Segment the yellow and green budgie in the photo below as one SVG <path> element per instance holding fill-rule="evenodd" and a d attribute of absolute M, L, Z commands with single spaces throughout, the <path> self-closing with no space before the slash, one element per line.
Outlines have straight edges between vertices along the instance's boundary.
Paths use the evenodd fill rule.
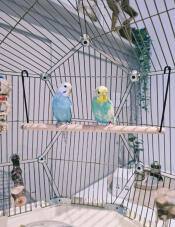
<path fill-rule="evenodd" d="M 95 120 L 100 123 L 111 124 L 109 123 L 114 123 L 114 107 L 110 99 L 108 98 L 107 93 L 108 91 L 106 87 L 104 86 L 100 86 L 96 88 L 94 97 L 93 98 L 91 108 L 92 106 L 92 110 Z"/>

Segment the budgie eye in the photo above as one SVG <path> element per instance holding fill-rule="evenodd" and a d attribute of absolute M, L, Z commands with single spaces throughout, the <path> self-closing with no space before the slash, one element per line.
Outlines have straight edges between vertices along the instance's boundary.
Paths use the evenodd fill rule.
<path fill-rule="evenodd" d="M 68 85 L 64 85 L 65 89 L 67 86 Z"/>
<path fill-rule="evenodd" d="M 99 94 L 100 94 L 99 90 L 98 93 Z"/>

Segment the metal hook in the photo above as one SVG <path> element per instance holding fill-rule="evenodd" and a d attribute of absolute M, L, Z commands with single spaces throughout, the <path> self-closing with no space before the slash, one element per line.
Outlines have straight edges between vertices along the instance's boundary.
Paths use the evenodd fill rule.
<path fill-rule="evenodd" d="M 24 72 L 27 76 L 28 77 L 29 77 L 28 72 L 27 70 L 22 70 L 24 71 L 21 71 L 22 80 L 23 92 L 24 99 L 25 109 L 26 113 L 27 123 L 29 123 L 29 119 L 28 115 L 27 106 L 26 95 L 25 91 L 24 78 Z"/>
<path fill-rule="evenodd" d="M 164 74 L 166 74 L 166 71 L 168 68 L 169 72 L 170 75 L 171 71 L 171 67 L 170 66 L 166 66 L 164 69 Z"/>
<path fill-rule="evenodd" d="M 165 97 L 163 105 L 163 109 L 161 123 L 159 132 L 161 132 L 164 119 L 165 110 L 167 98 L 168 90 L 170 84 L 170 80 L 171 68 L 170 66 L 166 66 L 164 69 L 164 74 L 166 74 L 166 70 L 168 69 L 168 79 L 166 89 Z"/>

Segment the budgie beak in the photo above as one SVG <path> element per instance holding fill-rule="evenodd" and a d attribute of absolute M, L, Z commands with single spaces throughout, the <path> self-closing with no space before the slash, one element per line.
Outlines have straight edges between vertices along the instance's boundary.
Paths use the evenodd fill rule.
<path fill-rule="evenodd" d="M 102 95 L 104 99 L 107 97 L 107 93 L 105 92 L 103 92 Z"/>
<path fill-rule="evenodd" d="M 72 87 L 69 91 L 69 94 L 73 93 L 72 92 Z"/>
<path fill-rule="evenodd" d="M 108 100 L 107 94 L 108 93 L 104 92 L 100 94 L 98 100 L 98 102 L 103 103 L 103 102 L 107 102 Z"/>
<path fill-rule="evenodd" d="M 107 94 L 105 91 L 102 95 L 103 97 L 103 102 L 104 102 L 108 101 Z"/>

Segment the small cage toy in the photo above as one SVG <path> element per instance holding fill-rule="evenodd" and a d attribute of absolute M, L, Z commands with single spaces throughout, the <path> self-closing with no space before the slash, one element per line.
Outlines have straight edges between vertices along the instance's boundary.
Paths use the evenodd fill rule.
<path fill-rule="evenodd" d="M 7 130 L 7 122 L 4 122 L 0 120 L 0 135 Z M 1 119 L 1 118 L 0 117 L 0 119 Z"/>
<path fill-rule="evenodd" d="M 2 98 L 0 95 L 0 135 L 1 134 L 7 130 L 7 128 L 8 122 L 7 124 L 5 117 L 6 119 L 6 117 L 10 111 L 10 104 L 6 101 L 1 101 L 1 99 L 4 100 L 4 98 L 7 98 L 5 97 Z M 5 105 L 5 109 L 4 107 Z"/>
<path fill-rule="evenodd" d="M 0 117 L 4 117 L 9 114 L 10 110 L 10 104 L 6 101 L 1 101 L 0 99 Z M 4 108 L 5 105 L 5 110 Z"/>
<path fill-rule="evenodd" d="M 8 81 L 3 78 L 3 76 L 0 76 L 0 98 L 2 98 L 2 96 L 8 96 L 11 89 L 11 87 Z"/>
<path fill-rule="evenodd" d="M 23 182 L 22 175 L 22 171 L 20 167 L 20 159 L 19 155 L 15 154 L 14 153 L 11 157 L 11 160 L 13 164 L 13 170 L 11 172 L 11 177 L 14 183 L 14 187 L 15 188 L 11 189 L 11 194 L 14 200 L 14 204 L 19 207 L 25 205 L 27 201 L 25 193 L 25 188 Z"/>
<path fill-rule="evenodd" d="M 7 123 L 5 119 L 6 117 L 9 113 L 11 108 L 9 103 L 6 101 L 8 96 L 11 89 L 11 87 L 8 81 L 3 78 L 3 76 L 0 76 L 0 134 L 1 134 L 7 130 Z"/>

